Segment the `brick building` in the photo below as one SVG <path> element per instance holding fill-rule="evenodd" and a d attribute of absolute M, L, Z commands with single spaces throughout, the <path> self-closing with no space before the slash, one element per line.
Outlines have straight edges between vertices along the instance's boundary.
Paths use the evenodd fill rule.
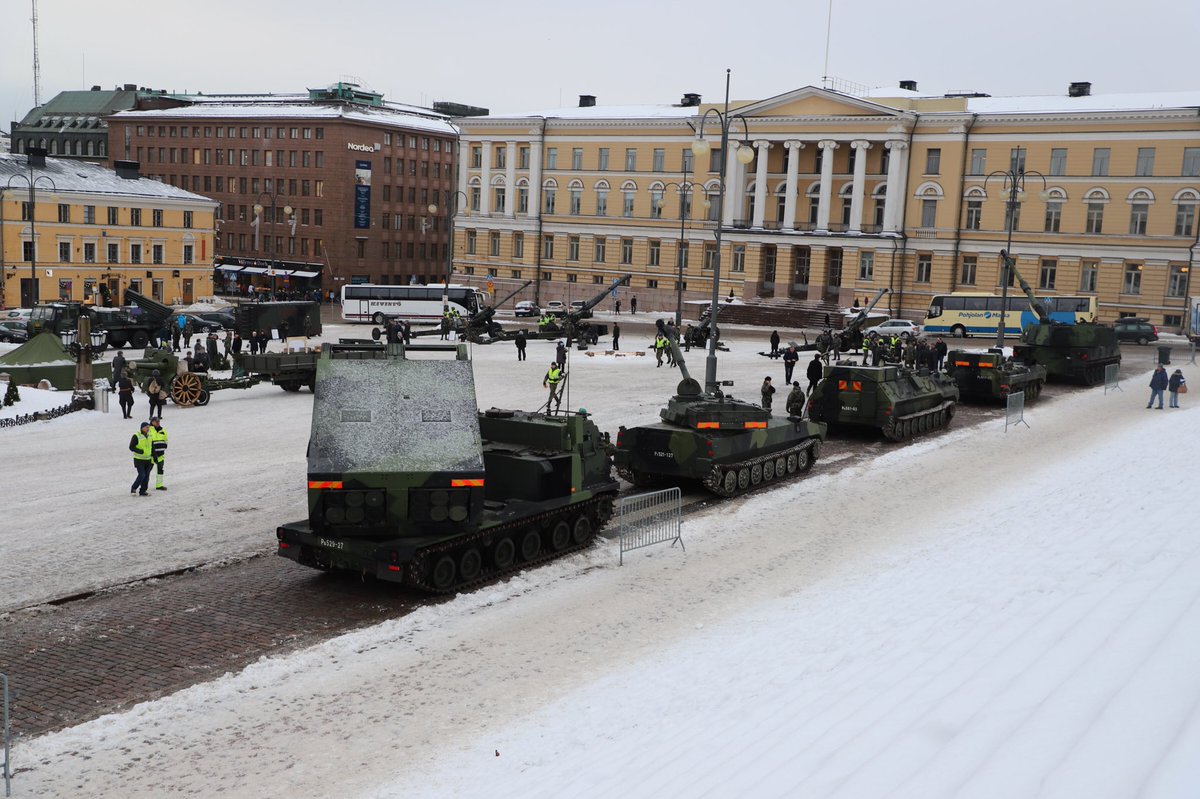
<path fill-rule="evenodd" d="M 446 201 L 454 185 L 456 131 L 446 116 L 433 110 L 385 102 L 382 96 L 343 82 L 301 95 L 191 95 L 184 107 L 122 112 L 110 118 L 109 156 L 139 162 L 143 173 L 219 201 L 215 242 L 217 291 L 245 290 L 248 284 L 286 288 L 336 290 L 345 282 L 407 283 L 436 281 L 444 274 L 448 250 Z"/>

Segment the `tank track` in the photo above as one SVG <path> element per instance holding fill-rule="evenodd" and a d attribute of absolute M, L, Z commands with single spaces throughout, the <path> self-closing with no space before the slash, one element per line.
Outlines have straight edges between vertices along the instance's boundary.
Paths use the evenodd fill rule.
<path fill-rule="evenodd" d="M 885 437 L 890 441 L 897 442 L 928 432 L 948 426 L 953 417 L 955 402 L 950 399 L 939 405 L 921 412 L 893 418 L 890 423 L 884 426 L 882 430 Z"/>
<path fill-rule="evenodd" d="M 580 503 L 518 519 L 456 539 L 435 544 L 419 550 L 405 568 L 404 584 L 429 593 L 438 594 L 450 594 L 484 584 L 499 576 L 532 566 L 585 548 L 590 545 L 612 516 L 616 492 L 601 495 Z M 573 521 L 586 514 L 591 522 L 591 532 L 584 541 L 572 541 L 565 547 L 555 550 L 549 546 L 549 531 L 560 521 Z M 426 564 L 436 564 L 441 557 L 449 555 L 456 562 L 455 582 L 442 588 L 436 587 L 429 582 L 433 572 Z M 475 547 L 483 558 L 479 575 L 469 580 L 463 581 L 457 566 L 463 553 Z M 520 537 L 516 534 L 532 528 L 538 529 L 542 545 L 537 555 L 529 559 L 522 559 L 520 552 Z M 496 543 L 507 536 L 512 541 L 517 550 L 511 564 L 504 568 L 497 567 L 492 560 L 492 551 Z M 485 545 L 485 541 L 493 541 L 490 546 Z"/>
<path fill-rule="evenodd" d="M 717 464 L 702 481 L 705 488 L 722 497 L 738 496 L 768 485 L 774 485 L 782 479 L 789 479 L 809 471 L 819 458 L 822 441 L 816 437 L 810 437 L 791 447 L 754 458 L 727 464 Z M 785 463 L 785 472 L 781 478 L 777 471 L 778 461 Z"/>

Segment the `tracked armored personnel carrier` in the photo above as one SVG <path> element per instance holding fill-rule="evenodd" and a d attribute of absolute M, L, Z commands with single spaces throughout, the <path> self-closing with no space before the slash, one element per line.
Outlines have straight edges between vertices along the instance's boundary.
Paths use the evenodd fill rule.
<path fill-rule="evenodd" d="M 610 517 L 617 486 L 605 438 L 585 413 L 548 415 L 497 409 L 478 412 L 471 364 L 465 343 L 412 345 L 357 342 L 328 346 L 318 361 L 311 433 L 308 450 L 308 518 L 278 527 L 278 554 L 314 568 L 347 571 L 434 592 L 456 591 L 503 573 L 586 546 Z"/>
<path fill-rule="evenodd" d="M 614 459 L 620 476 L 635 485 L 644 486 L 683 480 L 698 480 L 709 490 L 721 496 L 730 496 L 807 472 L 818 459 L 826 431 L 825 425 L 806 419 L 774 415 L 762 407 L 715 392 L 705 393 L 689 373 L 675 338 L 667 336 L 683 376 L 674 395 L 660 412 L 661 422 L 619 429 Z M 665 330 L 660 320 L 659 331 Z"/>
<path fill-rule="evenodd" d="M 961 397 L 982 400 L 1001 400 L 1014 393 L 1024 392 L 1026 399 L 1034 399 L 1039 396 L 1047 376 L 1046 368 L 1039 364 L 1029 364 L 1005 359 L 1000 351 L 990 350 L 984 353 L 952 349 L 946 356 L 946 373 L 957 384 Z"/>
<path fill-rule="evenodd" d="M 832 426 L 861 426 L 878 428 L 888 440 L 900 441 L 948 426 L 954 415 L 959 390 L 955 382 L 944 374 L 906 368 L 895 365 L 875 366 L 862 366 L 843 361 L 824 367 L 823 378 L 814 389 L 808 404 L 809 417 Z"/>
<path fill-rule="evenodd" d="M 1014 360 L 1031 365 L 1042 365 L 1046 370 L 1049 378 L 1090 385 L 1103 382 L 1106 366 L 1122 361 L 1116 331 L 1110 326 L 1095 323 L 1077 324 L 1064 324 L 1053 321 L 1016 267 L 1015 261 L 1006 250 L 1001 250 L 1001 255 L 1029 300 L 1031 309 L 1039 321 L 1024 327 L 1019 343 L 1013 349 Z"/>

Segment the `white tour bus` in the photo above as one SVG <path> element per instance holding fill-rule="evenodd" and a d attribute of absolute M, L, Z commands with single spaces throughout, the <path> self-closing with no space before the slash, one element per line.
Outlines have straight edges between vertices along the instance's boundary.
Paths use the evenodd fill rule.
<path fill-rule="evenodd" d="M 381 325 L 386 318 L 394 318 L 413 324 L 438 324 L 443 314 L 443 284 L 417 285 L 394 285 L 350 284 L 342 287 L 342 319 L 351 322 L 373 322 Z M 450 307 L 456 309 L 461 316 L 468 317 L 485 307 L 489 295 L 472 287 L 451 284 L 448 291 Z"/>

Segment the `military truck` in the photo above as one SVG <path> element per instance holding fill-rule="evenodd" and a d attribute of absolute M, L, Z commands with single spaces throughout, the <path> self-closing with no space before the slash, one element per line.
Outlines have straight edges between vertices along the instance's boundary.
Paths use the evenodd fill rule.
<path fill-rule="evenodd" d="M 659 319 L 658 330 L 666 336 L 683 377 L 666 407 L 659 412 L 662 422 L 619 428 L 614 458 L 619 474 L 637 487 L 684 480 L 700 481 L 707 490 L 722 496 L 732 496 L 763 485 L 794 477 L 809 471 L 819 457 L 827 426 L 812 420 L 774 415 L 763 407 L 724 395 L 720 390 L 706 394 L 696 380 L 691 377 L 676 339 Z"/>
<path fill-rule="evenodd" d="M 1103 381 L 1106 367 L 1111 364 L 1119 364 L 1122 358 L 1116 332 L 1112 327 L 1096 323 L 1064 324 L 1053 321 L 1015 265 L 1015 261 L 1006 250 L 1001 250 L 1001 256 L 1007 268 L 1011 269 L 1039 321 L 1023 328 L 1019 343 L 1013 347 L 1013 359 L 1031 365 L 1039 364 L 1046 368 L 1048 377 L 1093 386 Z"/>
<path fill-rule="evenodd" d="M 441 593 L 464 589 L 493 577 L 588 545 L 610 517 L 617 488 L 606 440 L 586 413 L 537 414 L 516 410 L 478 410 L 467 343 L 382 344 L 368 341 L 339 343 L 324 348 L 318 362 L 308 454 L 308 517 L 277 528 L 278 554 L 313 568 L 344 571 Z"/>
<path fill-rule="evenodd" d="M 946 359 L 946 373 L 957 384 L 961 397 L 983 400 L 1004 400 L 1009 394 L 1024 392 L 1026 399 L 1032 400 L 1038 397 L 1046 380 L 1047 373 L 1045 367 L 1039 364 L 1028 364 L 1004 358 L 1002 351 L 993 348 L 984 353 L 961 350 L 949 350 Z"/>
<path fill-rule="evenodd" d="M 849 361 L 840 361 L 824 367 L 822 379 L 814 389 L 808 401 L 808 414 L 814 420 L 826 423 L 832 428 L 843 426 L 861 426 L 878 428 L 888 440 L 899 441 L 947 426 L 952 420 L 959 395 L 958 385 L 945 374 L 907 368 L 896 365 L 870 366 L 857 365 Z"/>
<path fill-rule="evenodd" d="M 74 301 L 58 301 L 40 304 L 32 310 L 29 326 L 31 336 L 44 331 L 59 335 L 65 331 L 78 329 L 78 321 L 81 316 L 89 317 L 93 329 L 105 332 L 107 346 L 119 348 L 127 345 L 138 349 L 145 348 L 157 334 L 172 312 L 171 308 L 130 289 L 125 291 L 125 296 L 131 307 L 112 308 Z"/>
<path fill-rule="evenodd" d="M 268 332 L 280 330 L 282 324 L 286 323 L 288 337 L 314 337 L 322 334 L 322 326 L 319 303 L 310 301 L 282 301 L 278 302 L 244 302 L 238 305 L 235 312 L 238 333 L 245 339 L 254 331 L 264 331 Z"/>

